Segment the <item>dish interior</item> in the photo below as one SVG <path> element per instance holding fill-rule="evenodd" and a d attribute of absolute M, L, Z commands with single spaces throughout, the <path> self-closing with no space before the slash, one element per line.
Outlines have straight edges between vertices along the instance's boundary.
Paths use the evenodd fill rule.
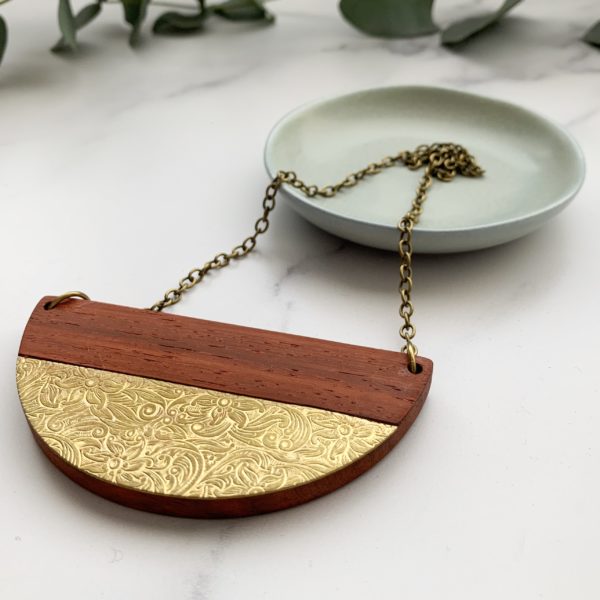
<path fill-rule="evenodd" d="M 476 158 L 486 172 L 482 179 L 458 178 L 451 183 L 438 183 L 433 187 L 418 228 L 433 231 L 477 228 L 525 218 L 550 208 L 576 193 L 582 177 L 582 162 L 575 145 L 569 136 L 548 121 L 514 105 L 449 90 L 426 88 L 390 88 L 362 92 L 316 104 L 299 110 L 284 119 L 273 131 L 266 150 L 266 166 L 273 175 L 278 169 L 293 170 L 308 183 L 322 186 L 342 179 L 349 173 L 385 156 L 426 143 L 450 141 L 464 145 Z M 391 169 L 332 199 L 306 199 L 296 190 L 287 190 L 303 202 L 313 203 L 321 209 L 349 219 L 392 228 L 410 205 L 421 173 L 398 167 Z"/>

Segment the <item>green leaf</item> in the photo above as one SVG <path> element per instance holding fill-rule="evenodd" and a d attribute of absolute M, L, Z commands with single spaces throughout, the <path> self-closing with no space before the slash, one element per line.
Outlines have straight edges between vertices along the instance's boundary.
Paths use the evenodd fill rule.
<path fill-rule="evenodd" d="M 175 12 L 166 12 L 157 18 L 153 26 L 153 32 L 160 34 L 174 34 L 195 32 L 203 28 L 205 17 L 204 13 L 188 15 Z"/>
<path fill-rule="evenodd" d="M 210 7 L 210 11 L 219 16 L 226 19 L 235 21 L 256 20 L 274 21 L 274 15 L 265 9 L 262 3 L 258 0 L 227 0 L 226 2 Z"/>
<path fill-rule="evenodd" d="M 340 9 L 345 19 L 358 29 L 363 32 L 373 36 L 394 38 L 403 37 L 411 37 L 435 33 L 438 29 L 432 19 L 432 10 L 433 0 L 341 0 Z"/>
<path fill-rule="evenodd" d="M 146 16 L 149 0 L 121 0 L 124 9 L 125 19 L 131 26 L 131 31 L 129 41 L 130 45 L 134 46 L 139 42 L 140 30 Z"/>
<path fill-rule="evenodd" d="M 8 31 L 6 23 L 4 19 L 0 15 L 0 62 L 1 64 L 4 53 L 6 49 L 8 37 Z"/>
<path fill-rule="evenodd" d="M 461 43 L 473 36 L 488 28 L 502 18 L 505 14 L 523 0 L 506 0 L 497 11 L 489 14 L 473 17 L 454 23 L 444 30 L 441 37 L 442 44 L 449 45 L 453 45 Z"/>
<path fill-rule="evenodd" d="M 592 45 L 600 47 L 600 21 L 598 21 L 591 29 L 587 31 L 587 32 L 583 38 L 584 41 Z"/>
<path fill-rule="evenodd" d="M 75 30 L 79 30 L 89 23 L 101 12 L 102 0 L 99 1 L 99 2 L 85 6 L 74 16 Z M 58 52 L 72 47 L 67 42 L 64 35 L 55 45 L 51 51 Z"/>
<path fill-rule="evenodd" d="M 77 50 L 76 33 L 76 27 L 75 20 L 70 3 L 70 0 L 59 0 L 58 13 L 58 17 L 59 27 L 63 37 L 65 46 L 66 46 L 72 50 Z"/>

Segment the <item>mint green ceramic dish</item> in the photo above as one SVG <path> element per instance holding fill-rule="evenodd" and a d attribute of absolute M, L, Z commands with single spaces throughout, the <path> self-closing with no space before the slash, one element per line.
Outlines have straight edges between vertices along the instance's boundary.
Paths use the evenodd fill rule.
<path fill-rule="evenodd" d="M 293 170 L 306 182 L 324 185 L 342 179 L 345 175 L 387 155 L 425 143 L 452 141 L 467 146 L 487 172 L 482 179 L 457 178 L 453 183 L 434 183 L 420 223 L 415 230 L 415 251 L 429 253 L 456 252 L 485 248 L 513 240 L 531 232 L 563 209 L 573 198 L 582 185 L 585 171 L 583 155 L 573 138 L 563 129 L 537 114 L 510 103 L 442 88 L 424 87 L 390 87 L 363 91 L 314 103 L 291 112 L 275 125 L 266 142 L 265 165 L 271 177 L 280 169 Z M 396 222 L 410 206 L 420 174 L 400 167 L 392 169 L 331 199 L 307 199 L 297 190 L 286 185 L 285 194 L 294 209 L 313 224 L 331 233 L 358 243 L 379 248 L 397 250 Z"/>

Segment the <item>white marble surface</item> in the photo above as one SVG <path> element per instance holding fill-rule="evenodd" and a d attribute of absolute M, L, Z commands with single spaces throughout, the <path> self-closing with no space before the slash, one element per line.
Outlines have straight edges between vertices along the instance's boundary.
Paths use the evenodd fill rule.
<path fill-rule="evenodd" d="M 182 39 L 152 39 L 135 53 L 126 46 L 117 6 L 81 35 L 85 43 L 79 57 L 59 58 L 46 51 L 56 38 L 55 3 L 12 2 L 0 8 L 10 25 L 11 41 L 0 75 L 1 236 L 0 453 L 0 596 L 4 598 L 232 600 L 407 598 L 414 600 L 532 600 L 594 600 L 599 597 L 598 554 L 600 530 L 598 337 L 600 182 L 600 53 L 576 40 L 599 14 L 597 2 L 527 0 L 501 28 L 457 53 L 439 47 L 435 38 L 385 42 L 358 34 L 339 18 L 334 1 L 282 0 L 271 5 L 279 23 L 268 30 L 215 22 L 205 36 Z M 35 302 L 43 295 L 80 287 L 96 299 L 145 307 L 190 267 L 240 240 L 255 217 L 266 180 L 261 156 L 264 139 L 274 121 L 301 102 L 365 87 L 407 83 L 440 84 L 517 102 L 565 125 L 581 144 L 590 168 L 584 188 L 568 210 L 538 233 L 507 246 L 468 255 L 418 257 L 415 265 L 419 347 L 437 362 L 434 383 L 425 410 L 398 448 L 381 465 L 339 492 L 294 510 L 245 520 L 192 521 L 149 515 L 117 506 L 80 489 L 54 470 L 33 444 L 19 406 L 14 383 L 14 362 L 22 329 Z M 177 313 L 396 349 L 396 257 L 342 242 L 311 227 L 282 204 L 258 253 L 215 277 L 175 308 Z M 436 15 L 443 24 L 452 16 L 452 2 L 441 2 Z M 463 2 L 465 12 L 480 3 Z"/>

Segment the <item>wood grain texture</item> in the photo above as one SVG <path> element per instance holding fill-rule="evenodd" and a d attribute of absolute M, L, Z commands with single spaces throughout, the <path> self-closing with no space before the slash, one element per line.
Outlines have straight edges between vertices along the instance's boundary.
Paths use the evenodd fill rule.
<path fill-rule="evenodd" d="M 26 327 L 19 352 L 20 356 L 73 364 L 292 404 L 315 407 L 396 425 L 403 424 L 415 406 L 420 406 L 428 393 L 433 365 L 427 358 L 418 357 L 421 373 L 413 374 L 408 371 L 405 354 L 233 325 L 83 300 L 69 300 L 48 311 L 43 306 L 54 297 L 46 297 L 38 303 Z"/>

